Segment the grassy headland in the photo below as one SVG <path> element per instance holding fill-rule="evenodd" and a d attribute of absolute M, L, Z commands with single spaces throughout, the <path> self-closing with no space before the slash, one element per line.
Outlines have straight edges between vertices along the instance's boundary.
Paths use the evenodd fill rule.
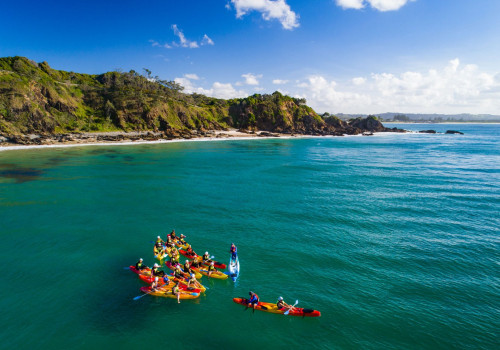
<path fill-rule="evenodd" d="M 47 62 L 37 63 L 23 57 L 0 58 L 0 135 L 10 143 L 42 143 L 44 138 L 27 138 L 31 134 L 48 136 L 96 132 L 149 132 L 167 138 L 192 137 L 194 130 L 197 136 L 212 130 L 226 130 L 230 128 L 250 130 L 256 129 L 276 133 L 322 135 L 358 134 L 367 131 L 389 131 L 374 117 L 353 119 L 345 122 L 334 116 L 319 116 L 304 100 L 290 97 L 277 92 L 270 94 L 256 94 L 248 97 L 225 100 L 197 94 L 185 94 L 181 86 L 173 81 L 167 81 L 152 76 L 148 69 L 144 75 L 134 71 L 124 72 L 115 71 L 97 75 L 85 74 L 52 69 Z"/>

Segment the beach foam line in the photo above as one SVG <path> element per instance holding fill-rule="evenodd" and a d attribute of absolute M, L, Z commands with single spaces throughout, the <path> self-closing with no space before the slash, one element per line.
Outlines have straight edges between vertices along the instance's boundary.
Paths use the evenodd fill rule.
<path fill-rule="evenodd" d="M 293 136 L 287 135 L 280 135 L 279 137 L 271 136 L 259 136 L 255 135 L 249 136 L 210 137 L 206 137 L 187 139 L 158 140 L 150 141 L 145 140 L 141 141 L 126 141 L 104 142 L 77 143 L 38 145 L 22 145 L 0 146 L 0 152 L 5 151 L 11 151 L 33 149 L 60 148 L 96 146 L 126 146 L 133 145 L 156 144 L 161 144 L 187 142 L 225 141 L 259 140 L 268 139 L 291 139 L 314 138 L 337 138 L 340 136 L 328 135 L 303 135 L 297 134 Z M 396 134 L 406 134 L 404 133 L 382 132 L 373 132 L 375 133 L 369 137 L 376 136 L 386 136 Z M 344 137 L 363 137 L 362 133 L 357 135 L 344 135 Z"/>

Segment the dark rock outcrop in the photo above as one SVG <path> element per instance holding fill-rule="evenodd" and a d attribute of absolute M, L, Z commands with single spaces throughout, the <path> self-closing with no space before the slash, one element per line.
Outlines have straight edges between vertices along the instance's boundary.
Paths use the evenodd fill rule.
<path fill-rule="evenodd" d="M 448 130 L 444 133 L 447 134 L 458 134 L 463 135 L 465 134 L 459 131 L 452 130 Z"/>
<path fill-rule="evenodd" d="M 421 133 L 425 133 L 434 134 L 437 132 L 434 130 L 422 130 L 418 132 Z"/>

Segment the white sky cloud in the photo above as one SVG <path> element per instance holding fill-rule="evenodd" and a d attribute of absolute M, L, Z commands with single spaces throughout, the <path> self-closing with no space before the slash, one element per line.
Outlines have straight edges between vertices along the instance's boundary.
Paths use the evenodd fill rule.
<path fill-rule="evenodd" d="M 201 45 L 214 45 L 214 43 L 212 39 L 210 38 L 205 34 L 201 42 Z"/>
<path fill-rule="evenodd" d="M 231 0 L 231 2 L 234 6 L 236 10 L 236 17 L 240 18 L 247 14 L 248 12 L 255 11 L 262 13 L 262 17 L 267 21 L 275 19 L 279 20 L 284 29 L 290 30 L 294 28 L 299 27 L 298 16 L 290 7 L 285 0 Z"/>
<path fill-rule="evenodd" d="M 366 81 L 366 79 L 362 77 L 356 77 L 352 79 L 352 81 L 354 85 L 363 85 Z"/>
<path fill-rule="evenodd" d="M 169 48 L 167 49 L 172 48 L 169 44 L 165 43 L 166 44 L 161 44 L 157 41 L 153 40 L 149 40 L 149 41 L 153 47 L 160 47 Z"/>
<path fill-rule="evenodd" d="M 454 59 L 440 69 L 430 69 L 425 72 L 419 72 L 407 71 L 400 74 L 386 73 L 374 73 L 367 77 L 359 77 L 351 79 L 352 85 L 341 86 L 334 81 L 330 81 L 321 75 L 311 76 L 297 85 L 297 93 L 305 97 L 310 105 L 319 112 L 372 113 L 380 113 L 390 111 L 412 113 L 494 113 L 500 109 L 500 82 L 496 77 L 497 73 L 489 73 L 481 71 L 477 66 L 472 64 L 462 65 L 458 59 Z M 364 84 L 356 84 L 355 81 L 361 82 L 363 78 Z"/>
<path fill-rule="evenodd" d="M 281 85 L 286 84 L 290 81 L 286 80 L 279 79 L 275 79 L 271 82 L 276 85 Z"/>
<path fill-rule="evenodd" d="M 371 7 L 380 11 L 389 11 L 398 10 L 409 2 L 417 0 L 335 0 L 337 5 L 345 9 L 360 9 L 364 8 L 366 4 L 369 4 Z"/>
<path fill-rule="evenodd" d="M 185 74 L 184 77 L 191 80 L 199 80 L 200 78 L 195 74 Z"/>
<path fill-rule="evenodd" d="M 242 74 L 241 76 L 245 78 L 245 84 L 250 85 L 259 85 L 259 83 L 258 79 L 262 78 L 262 75 L 255 75 L 251 73 L 246 73 L 248 74 Z"/>
<path fill-rule="evenodd" d="M 199 77 L 195 74 L 186 74 L 181 78 L 175 78 L 174 81 L 180 84 L 184 87 L 184 92 L 189 94 L 192 93 L 196 93 L 203 94 L 207 96 L 226 99 L 240 97 L 245 97 L 249 95 L 246 91 L 238 90 L 233 87 L 231 83 L 227 83 L 215 82 L 212 84 L 211 88 L 207 89 L 195 85 L 193 80 L 199 80 Z"/>
<path fill-rule="evenodd" d="M 195 41 L 191 41 L 187 39 L 186 38 L 182 31 L 179 29 L 178 28 L 176 24 L 173 24 L 172 27 L 173 30 L 175 35 L 178 36 L 180 44 L 181 47 L 192 48 L 198 48 L 199 46 L 197 42 Z"/>
<path fill-rule="evenodd" d="M 310 76 L 304 79 L 291 81 L 276 79 L 261 87 L 259 80 L 263 76 L 251 73 L 243 74 L 244 82 L 226 83 L 216 82 L 209 88 L 204 88 L 197 85 L 197 81 L 205 81 L 194 74 L 186 74 L 180 78 L 174 80 L 184 86 L 187 93 L 195 92 L 221 98 L 246 97 L 255 92 L 272 93 L 274 84 L 281 82 L 280 91 L 285 90 L 290 96 L 307 98 L 307 103 L 319 113 L 327 112 L 334 113 L 381 113 L 385 112 L 418 113 L 433 113 L 456 114 L 461 113 L 484 114 L 497 114 L 500 109 L 500 71 L 488 72 L 473 64 L 463 64 L 457 57 L 437 68 L 432 67 L 421 71 L 405 71 L 400 73 L 382 72 L 335 81 L 320 74 Z M 246 90 L 241 90 L 238 86 L 245 86 Z"/>
<path fill-rule="evenodd" d="M 364 0 L 336 0 L 337 5 L 345 9 L 360 9 L 364 7 Z"/>
<path fill-rule="evenodd" d="M 163 47 L 169 49 L 175 47 L 194 48 L 198 48 L 205 45 L 214 45 L 214 41 L 205 33 L 200 43 L 190 40 L 185 37 L 184 33 L 180 30 L 176 24 L 173 24 L 171 27 L 175 35 L 179 38 L 179 42 L 173 42 L 170 44 L 166 43 L 162 44 L 155 40 L 149 40 L 149 41 L 153 47 Z"/>

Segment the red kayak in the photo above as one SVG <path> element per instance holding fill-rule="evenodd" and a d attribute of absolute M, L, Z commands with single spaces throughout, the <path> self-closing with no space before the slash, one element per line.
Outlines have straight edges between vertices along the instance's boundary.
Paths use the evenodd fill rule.
<path fill-rule="evenodd" d="M 149 274 L 151 273 L 151 269 L 150 268 L 146 268 L 142 270 L 137 270 L 135 266 L 129 266 L 129 269 L 133 272 L 139 275 L 142 274 L 146 273 L 145 272 Z"/>
<path fill-rule="evenodd" d="M 321 316 L 320 311 L 315 310 L 311 309 L 307 309 L 294 307 L 287 315 L 293 316 L 312 317 L 317 317 Z M 264 302 L 259 302 L 255 307 L 256 310 L 273 313 L 280 314 L 284 314 L 287 310 L 278 309 L 276 304 Z M 247 306 L 248 300 L 244 298 L 233 298 L 233 301 L 236 303 Z M 249 306 L 251 308 L 253 307 Z"/>
<path fill-rule="evenodd" d="M 193 260 L 197 258 L 200 258 L 200 261 L 203 265 L 208 266 L 209 264 L 202 261 L 202 257 L 193 252 L 191 254 L 184 250 L 180 249 L 179 248 L 179 253 L 186 257 L 187 258 Z M 214 263 L 214 267 L 218 268 L 219 269 L 226 269 L 226 264 L 222 263 L 212 260 Z"/>

